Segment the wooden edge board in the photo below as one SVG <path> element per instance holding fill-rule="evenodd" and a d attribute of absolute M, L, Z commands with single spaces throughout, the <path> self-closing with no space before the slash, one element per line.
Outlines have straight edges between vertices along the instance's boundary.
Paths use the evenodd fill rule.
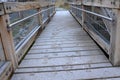
<path fill-rule="evenodd" d="M 5 62 L 5 63 L 0 69 L 1 70 L 2 70 L 0 74 L 0 80 L 8 80 L 8 79 L 10 76 L 12 72 L 12 67 L 10 66 L 12 66 L 10 62 Z"/>
<path fill-rule="evenodd" d="M 89 0 L 83 0 L 83 5 L 89 6 L 102 7 L 111 8 L 115 8 L 120 9 L 120 1 L 118 0 L 91 0 L 93 1 Z"/>
<path fill-rule="evenodd" d="M 39 73 L 48 72 L 53 72 L 66 71 L 80 70 L 88 69 L 101 68 L 111 67 L 113 66 L 109 63 L 97 63 L 93 64 L 86 64 L 80 65 L 82 64 L 70 65 L 66 65 L 58 66 L 44 67 L 40 67 L 26 68 L 18 68 L 15 72 L 15 74 L 26 73 L 34 73 L 32 72 L 36 73 L 34 72 L 38 73 L 39 71 Z"/>
<path fill-rule="evenodd" d="M 38 8 L 41 7 L 39 3 L 33 2 L 18 2 L 20 3 L 16 2 L 5 2 L 7 3 L 3 3 L 5 9 L 5 13 L 9 13 L 21 11 L 32 9 Z"/>
<path fill-rule="evenodd" d="M 35 80 L 39 80 L 39 79 L 43 80 L 41 79 L 46 80 L 61 80 L 61 75 L 62 76 L 66 76 L 64 77 L 62 77 L 62 80 L 94 80 L 99 79 L 101 80 L 105 78 L 110 78 L 108 79 L 112 78 L 116 78 L 120 77 L 120 68 L 118 67 L 111 67 L 109 68 L 104 68 L 90 69 L 81 70 L 71 71 L 67 72 L 69 71 L 58 72 L 54 72 L 42 73 L 34 73 L 30 74 L 32 73 L 19 74 L 15 74 L 12 78 L 11 80 L 28 80 L 26 79 L 33 80 L 35 77 Z M 50 78 L 49 78 L 45 76 L 49 76 Z M 30 76 L 33 75 L 35 76 Z M 50 77 L 51 75 L 52 77 Z"/>
<path fill-rule="evenodd" d="M 11 13 L 21 11 L 33 9 L 36 9 L 48 6 L 54 6 L 55 4 L 47 2 L 1 2 L 0 5 L 0 15 L 8 14 Z"/>
<path fill-rule="evenodd" d="M 82 0 L 81 2 L 77 2 L 69 3 L 71 5 L 79 5 L 90 6 L 101 7 L 112 8 L 116 9 L 120 9 L 120 1 L 118 0 Z"/>

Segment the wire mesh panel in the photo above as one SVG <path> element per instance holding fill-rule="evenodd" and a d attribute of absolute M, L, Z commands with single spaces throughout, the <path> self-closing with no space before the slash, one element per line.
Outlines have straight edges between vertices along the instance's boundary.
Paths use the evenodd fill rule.
<path fill-rule="evenodd" d="M 85 15 L 85 22 L 84 22 L 87 26 L 87 27 L 98 35 L 105 41 L 108 43 L 110 43 L 110 33 L 108 29 L 108 25 L 107 27 L 105 20 L 103 18 L 87 13 Z M 101 8 L 95 7 L 85 7 L 85 11 L 86 10 L 100 14 L 104 15 L 103 14 L 101 11 Z M 108 23 L 112 25 L 112 22 L 107 20 Z"/>
<path fill-rule="evenodd" d="M 72 9 L 72 11 L 75 15 L 77 10 L 77 9 L 72 6 L 71 5 Z"/>
<path fill-rule="evenodd" d="M 44 22 L 48 19 L 49 11 L 50 10 L 45 10 L 47 11 L 42 12 L 42 22 Z M 43 8 L 43 10 L 46 9 L 48 8 Z"/>
<path fill-rule="evenodd" d="M 16 46 L 16 50 L 25 40 L 26 38 L 27 40 L 28 35 L 31 34 L 31 33 L 34 29 L 35 28 L 39 26 L 39 24 L 38 15 L 37 15 L 35 16 L 34 16 L 25 20 L 20 22 L 20 23 L 17 24 L 12 26 L 13 37 L 14 39 L 14 45 Z M 17 13 L 13 14 L 10 15 L 12 20 L 12 22 L 26 17 L 27 16 L 28 16 L 36 12 L 35 10 L 31 11 L 25 11 L 21 12 L 22 14 Z M 16 16 L 17 16 L 20 15 L 20 17 L 16 18 Z"/>
<path fill-rule="evenodd" d="M 80 19 L 82 20 L 82 11 L 81 11 L 77 9 L 76 12 L 76 16 Z M 78 8 L 83 8 L 79 5 L 75 6 Z"/>
<path fill-rule="evenodd" d="M 10 16 L 10 23 L 12 23 L 19 20 L 29 16 L 37 12 L 37 10 L 26 10 L 24 11 L 16 12 L 9 14 Z"/>
<path fill-rule="evenodd" d="M 3 48 L 1 37 L 1 34 L 0 37 L 0 68 L 4 66 L 2 65 L 4 65 L 6 61 Z"/>
<path fill-rule="evenodd" d="M 82 11 L 81 11 L 76 8 L 81 8 L 81 6 L 79 5 L 73 5 L 75 6 L 71 6 L 71 10 L 73 14 L 74 12 L 74 14 L 77 18 L 82 20 Z"/>
<path fill-rule="evenodd" d="M 54 11 L 54 7 L 53 6 L 50 10 L 50 15 L 51 17 Z"/>

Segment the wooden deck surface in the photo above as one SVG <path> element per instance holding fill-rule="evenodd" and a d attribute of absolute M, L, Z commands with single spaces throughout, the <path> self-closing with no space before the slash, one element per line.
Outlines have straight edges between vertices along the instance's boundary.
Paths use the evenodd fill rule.
<path fill-rule="evenodd" d="M 11 79 L 12 80 L 82 80 L 86 79 L 91 80 L 120 80 L 120 68 L 118 67 L 113 67 L 100 49 L 95 43 L 81 27 L 75 20 L 72 16 L 68 11 L 58 11 L 55 15 L 52 20 L 36 41 L 24 59 L 21 63 Z"/>

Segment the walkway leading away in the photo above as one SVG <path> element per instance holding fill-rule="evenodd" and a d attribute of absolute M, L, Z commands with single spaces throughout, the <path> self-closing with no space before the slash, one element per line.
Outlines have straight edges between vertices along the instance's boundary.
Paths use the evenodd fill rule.
<path fill-rule="evenodd" d="M 21 63 L 18 68 L 15 72 L 11 80 L 76 80 L 87 79 L 91 80 L 96 79 L 102 80 L 100 79 L 107 80 L 120 80 L 118 77 L 120 77 L 120 68 L 116 67 L 112 67 L 108 60 L 104 55 L 104 54 L 100 49 L 88 35 L 80 26 L 75 20 L 72 16 L 68 11 L 58 11 L 46 28 L 39 37 L 34 44 L 24 59 Z"/>

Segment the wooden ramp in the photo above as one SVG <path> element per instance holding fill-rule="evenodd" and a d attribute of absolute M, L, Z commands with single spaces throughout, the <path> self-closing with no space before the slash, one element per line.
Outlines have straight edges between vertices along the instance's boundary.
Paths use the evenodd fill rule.
<path fill-rule="evenodd" d="M 68 11 L 57 11 L 57 12 L 50 23 L 48 25 L 36 41 L 24 59 L 21 63 L 11 79 L 12 80 L 80 80 L 87 79 L 91 80 L 95 79 L 100 80 L 120 80 L 120 68 L 118 67 L 113 67 L 105 56 L 104 54 L 91 38 L 88 35 L 80 26 L 75 20 L 72 16 Z"/>

